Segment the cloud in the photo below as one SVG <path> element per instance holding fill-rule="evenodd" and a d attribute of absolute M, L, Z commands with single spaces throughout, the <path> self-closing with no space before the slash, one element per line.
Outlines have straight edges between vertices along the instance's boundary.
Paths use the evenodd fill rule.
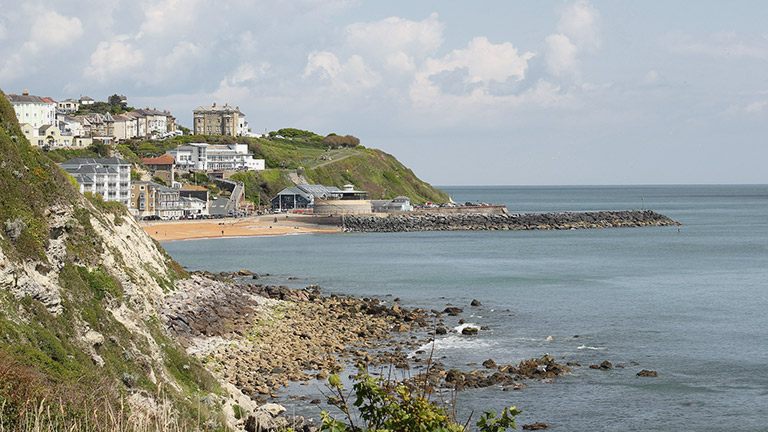
<path fill-rule="evenodd" d="M 764 100 L 760 101 L 757 101 L 750 104 L 745 107 L 745 111 L 748 113 L 756 113 L 763 112 L 766 106 L 768 106 L 768 101 Z"/>
<path fill-rule="evenodd" d="M 423 57 L 436 51 L 443 43 L 444 24 L 438 21 L 438 15 L 434 13 L 422 21 L 414 21 L 396 17 L 389 17 L 383 20 L 369 23 L 355 23 L 345 27 L 347 46 L 356 53 L 366 53 L 367 57 L 377 59 L 390 66 L 397 67 L 409 67 L 414 62 L 402 60 L 407 57 Z"/>
<path fill-rule="evenodd" d="M 523 79 L 530 59 L 534 57 L 533 53 L 529 52 L 519 55 L 517 50 L 511 43 L 493 44 L 484 37 L 475 37 L 470 41 L 465 49 L 458 49 L 439 59 L 426 59 L 424 73 L 431 75 L 460 68 L 466 68 L 469 82 L 487 84 L 491 81 L 503 82 L 512 77 L 519 80 Z"/>
<path fill-rule="evenodd" d="M 0 40 L 4 40 L 6 38 L 7 34 L 6 26 L 5 25 L 3 21 L 0 21 Z"/>
<path fill-rule="evenodd" d="M 90 64 L 85 70 L 85 75 L 101 82 L 112 80 L 123 77 L 130 71 L 134 70 L 143 66 L 144 60 L 144 52 L 139 48 L 134 47 L 131 43 L 120 40 L 111 42 L 103 41 L 99 43 L 96 49 L 91 55 L 90 60 Z"/>
<path fill-rule="evenodd" d="M 381 82 L 381 76 L 375 71 L 366 65 L 362 57 L 358 55 L 352 55 L 345 63 L 341 63 L 335 54 L 328 52 L 313 52 L 308 55 L 307 62 L 303 76 L 305 79 L 313 77 L 317 77 L 322 81 L 329 83 L 331 87 L 348 92 L 375 87 Z"/>
<path fill-rule="evenodd" d="M 34 24 L 30 26 L 30 38 L 29 42 L 34 44 L 38 47 L 55 47 L 68 46 L 83 35 L 83 26 L 79 18 L 76 17 L 68 18 L 56 12 L 49 10 L 39 11 L 34 20 Z"/>
<path fill-rule="evenodd" d="M 586 52 L 593 52 L 601 46 L 600 35 L 600 13 L 585 0 L 580 0 L 560 10 L 560 17 L 556 28 L 558 32 L 547 36 L 544 41 L 545 49 L 545 62 L 549 73 L 556 77 L 573 76 L 580 77 L 579 56 Z"/>
<path fill-rule="evenodd" d="M 136 36 L 137 39 L 146 36 L 154 36 L 163 35 L 167 33 L 178 33 L 182 30 L 186 30 L 197 22 L 198 12 L 201 8 L 197 0 L 166 0 L 162 2 L 152 1 L 145 1 L 141 6 L 144 11 L 145 18 Z"/>
<path fill-rule="evenodd" d="M 768 58 L 768 39 L 762 37 L 746 40 L 732 32 L 728 32 L 712 34 L 702 38 L 697 38 L 681 32 L 673 32 L 662 37 L 662 45 L 671 52 L 689 54 L 702 55 L 717 58 L 748 58 L 764 60 Z"/>
<path fill-rule="evenodd" d="M 571 73 L 576 73 L 578 62 L 577 57 L 579 50 L 571 41 L 569 37 L 563 34 L 554 34 L 545 37 L 545 44 L 547 48 L 546 61 L 548 70 L 552 75 L 561 76 Z"/>
<path fill-rule="evenodd" d="M 560 18 L 557 27 L 557 31 L 565 35 L 579 48 L 585 50 L 593 50 L 600 47 L 600 16 L 599 11 L 592 6 L 587 0 L 580 0 L 569 6 L 564 8 L 560 12 Z"/>

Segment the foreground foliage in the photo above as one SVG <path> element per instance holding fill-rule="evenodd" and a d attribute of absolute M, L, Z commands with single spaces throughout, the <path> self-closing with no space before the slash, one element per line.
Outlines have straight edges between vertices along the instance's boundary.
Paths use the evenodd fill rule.
<path fill-rule="evenodd" d="M 328 400 L 345 414 L 346 421 L 335 419 L 326 411 L 321 412 L 322 422 L 321 431 L 336 432 L 400 431 L 445 432 L 464 432 L 469 430 L 468 425 L 471 419 L 462 425 L 456 420 L 453 412 L 447 411 L 430 400 L 423 389 L 402 383 L 373 377 L 366 372 L 360 372 L 353 386 L 354 402 L 350 406 L 339 376 L 334 374 L 329 377 L 328 385 L 334 395 Z M 509 428 L 516 429 L 515 416 L 521 412 L 513 406 L 504 409 L 498 418 L 496 412 L 486 411 L 475 424 L 477 432 L 502 432 Z M 351 412 L 356 409 L 356 413 Z"/>

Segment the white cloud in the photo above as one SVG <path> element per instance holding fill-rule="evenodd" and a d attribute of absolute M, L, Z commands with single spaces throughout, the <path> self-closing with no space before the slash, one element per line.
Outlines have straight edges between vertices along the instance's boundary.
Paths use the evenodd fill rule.
<path fill-rule="evenodd" d="M 356 90 L 372 88 L 379 84 L 382 79 L 380 74 L 368 67 L 362 57 L 358 55 L 352 55 L 345 63 L 341 63 L 335 54 L 328 52 L 314 52 L 309 55 L 303 76 L 305 79 L 316 76 L 322 80 L 328 82 L 334 88 L 348 92 Z"/>
<path fill-rule="evenodd" d="M 101 41 L 91 56 L 91 63 L 85 70 L 85 75 L 102 82 L 111 79 L 123 77 L 130 71 L 134 70 L 142 66 L 144 62 L 144 54 L 142 50 L 123 40 L 118 40 L 113 42 Z"/>
<path fill-rule="evenodd" d="M 141 6 L 144 11 L 145 19 L 140 28 L 136 37 L 140 38 L 144 36 L 156 36 L 168 33 L 177 33 L 183 29 L 186 29 L 195 24 L 198 16 L 198 12 L 201 8 L 198 0 L 166 0 L 162 2 L 152 1 L 145 1 Z"/>
<path fill-rule="evenodd" d="M 37 13 L 34 19 L 34 24 L 30 26 L 30 43 L 37 47 L 55 47 L 68 46 L 83 35 L 83 26 L 79 18 L 76 17 L 68 18 L 56 12 L 49 10 L 45 10 Z"/>
<path fill-rule="evenodd" d="M 767 105 L 768 107 L 768 101 L 764 100 L 760 101 L 757 101 L 750 104 L 745 107 L 745 111 L 748 113 L 756 113 L 763 112 L 763 111 Z"/>
<path fill-rule="evenodd" d="M 4 22 L 0 21 L 0 40 L 4 40 L 6 38 L 7 32 Z"/>
<path fill-rule="evenodd" d="M 387 60 L 401 55 L 422 57 L 436 51 L 443 44 L 443 36 L 444 24 L 438 21 L 438 15 L 434 13 L 422 21 L 414 21 L 396 17 L 390 17 L 380 21 L 368 23 L 357 23 L 349 25 L 346 29 L 348 46 L 357 53 L 365 53 L 369 57 Z M 391 62 L 392 65 L 402 65 L 402 62 Z"/>
<path fill-rule="evenodd" d="M 228 84 L 234 86 L 252 84 L 258 79 L 263 76 L 270 67 L 268 63 L 263 63 L 257 66 L 249 63 L 239 65 L 237 69 L 224 81 Z"/>
<path fill-rule="evenodd" d="M 642 83 L 645 84 L 650 85 L 657 84 L 660 80 L 660 74 L 655 70 L 651 70 L 647 72 L 643 78 Z"/>
<path fill-rule="evenodd" d="M 449 71 L 461 68 L 467 68 L 469 75 L 469 82 L 487 84 L 492 80 L 503 82 L 512 77 L 518 80 L 523 80 L 530 59 L 535 56 L 530 51 L 518 56 L 518 50 L 510 43 L 491 44 L 486 37 L 476 37 L 470 41 L 465 49 L 457 49 L 440 59 L 426 59 L 424 73 L 431 75 L 444 71 Z"/>
<path fill-rule="evenodd" d="M 560 17 L 557 28 L 558 32 L 567 35 L 572 42 L 581 49 L 590 50 L 599 48 L 600 44 L 600 14 L 587 0 L 580 0 L 570 6 L 561 10 Z"/>
<path fill-rule="evenodd" d="M 546 63 L 549 71 L 552 75 L 561 76 L 571 73 L 576 73 L 578 61 L 577 59 L 578 49 L 571 41 L 569 37 L 563 34 L 553 34 L 545 37 L 545 44 L 547 48 Z"/>

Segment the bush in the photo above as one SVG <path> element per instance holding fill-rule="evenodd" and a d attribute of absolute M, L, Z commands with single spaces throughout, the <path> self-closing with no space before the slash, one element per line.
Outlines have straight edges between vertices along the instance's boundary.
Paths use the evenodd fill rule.
<path fill-rule="evenodd" d="M 426 395 L 426 391 L 404 383 L 371 377 L 367 372 L 361 371 L 356 378 L 353 388 L 355 399 L 353 406 L 357 408 L 359 415 L 358 421 L 353 416 L 338 375 L 331 375 L 328 379 L 328 386 L 334 394 L 328 398 L 330 403 L 340 409 L 346 415 L 346 422 L 335 419 L 326 411 L 321 412 L 322 424 L 320 430 L 333 432 L 404 431 L 417 431 L 466 432 L 465 426 L 459 423 L 443 408 L 431 402 Z M 511 428 L 516 429 L 515 416 L 521 412 L 514 407 L 509 407 L 497 418 L 495 412 L 486 411 L 476 423 L 478 432 L 501 432 Z M 364 423 L 364 426 L 357 426 L 358 422 Z"/>

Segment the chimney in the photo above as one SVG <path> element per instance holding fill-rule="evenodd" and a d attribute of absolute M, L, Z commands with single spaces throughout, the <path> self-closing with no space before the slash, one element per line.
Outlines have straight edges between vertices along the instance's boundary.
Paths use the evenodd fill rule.
<path fill-rule="evenodd" d="M 22 93 L 22 95 L 27 96 L 29 95 L 29 91 L 25 89 Z"/>
<path fill-rule="evenodd" d="M 214 102 L 212 106 L 215 107 L 216 107 L 216 102 Z"/>

